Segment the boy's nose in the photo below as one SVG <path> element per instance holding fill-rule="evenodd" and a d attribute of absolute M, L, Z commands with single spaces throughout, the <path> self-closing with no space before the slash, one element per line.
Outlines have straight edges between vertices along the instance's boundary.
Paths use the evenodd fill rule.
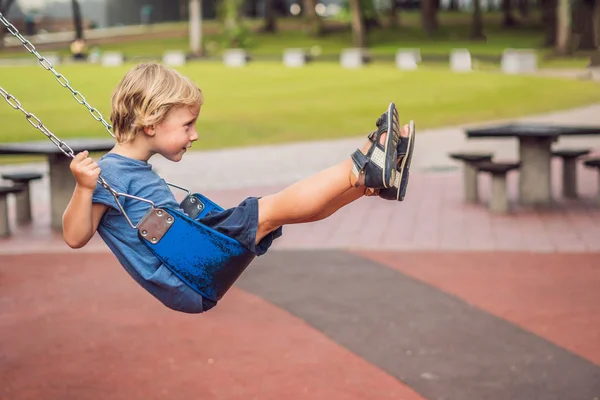
<path fill-rule="evenodd" d="M 199 136 L 196 130 L 194 130 L 190 137 L 190 141 L 192 141 L 193 142 L 198 140 Z"/>

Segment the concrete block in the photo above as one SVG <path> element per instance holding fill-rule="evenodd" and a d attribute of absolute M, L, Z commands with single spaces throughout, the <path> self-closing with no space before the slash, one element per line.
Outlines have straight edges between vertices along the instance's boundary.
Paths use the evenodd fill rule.
<path fill-rule="evenodd" d="M 246 65 L 249 59 L 248 55 L 246 51 L 242 49 L 229 49 L 225 51 L 223 57 L 224 64 L 228 67 L 242 67 Z"/>
<path fill-rule="evenodd" d="M 124 61 L 124 55 L 120 52 L 106 52 L 102 54 L 101 60 L 102 66 L 107 67 L 117 67 L 123 65 Z"/>
<path fill-rule="evenodd" d="M 183 66 L 187 62 L 185 52 L 181 51 L 176 50 L 178 51 L 168 51 L 164 53 L 163 58 L 163 64 L 174 67 L 179 66 Z"/>
<path fill-rule="evenodd" d="M 305 65 L 308 59 L 307 54 L 304 50 L 300 49 L 285 49 L 283 57 L 283 62 L 286 67 L 301 67 Z"/>
<path fill-rule="evenodd" d="M 533 73 L 537 71 L 537 55 L 533 50 L 523 49 L 506 49 L 502 56 L 501 67 L 503 72 L 507 74 Z"/>
<path fill-rule="evenodd" d="M 362 67 L 366 63 L 367 59 L 367 54 L 365 50 L 360 48 L 349 48 L 343 50 L 340 59 L 341 66 L 344 68 L 349 68 L 353 69 Z"/>
<path fill-rule="evenodd" d="M 395 59 L 396 65 L 398 69 L 405 70 L 414 70 L 418 68 L 418 64 L 420 59 L 420 55 L 413 50 L 409 49 L 410 50 L 404 50 L 402 49 L 397 51 Z"/>
<path fill-rule="evenodd" d="M 472 61 L 470 53 L 467 49 L 454 49 L 451 54 L 450 59 L 450 66 L 452 71 L 457 72 L 467 72 L 472 71 Z"/>

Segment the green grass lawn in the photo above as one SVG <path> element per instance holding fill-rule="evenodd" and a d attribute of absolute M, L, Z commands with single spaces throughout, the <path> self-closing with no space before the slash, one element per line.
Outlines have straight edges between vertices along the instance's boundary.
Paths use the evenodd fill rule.
<path fill-rule="evenodd" d="M 335 63 L 313 64 L 301 69 L 287 69 L 276 63 L 254 63 L 243 69 L 228 69 L 217 63 L 197 63 L 180 69 L 203 89 L 205 101 L 198 124 L 200 142 L 195 148 L 215 148 L 346 137 L 361 135 L 374 128 L 374 122 L 391 100 L 398 104 L 402 123 L 414 118 L 419 129 L 497 119 L 509 118 L 581 105 L 600 101 L 600 84 L 582 81 L 506 75 L 482 72 L 466 74 L 452 74 L 445 68 L 424 68 L 418 71 L 401 72 L 392 65 L 371 65 L 361 70 L 344 70 Z M 18 98 L 26 109 L 36 115 L 58 136 L 66 139 L 74 137 L 101 137 L 107 134 L 102 125 L 94 120 L 85 108 L 74 101 L 69 91 L 59 86 L 51 74 L 39 67 L 1 68 L 0 85 Z M 121 77 L 130 66 L 119 68 L 105 68 L 89 65 L 82 66 L 66 65 L 58 69 L 70 79 L 71 84 L 108 118 L 111 93 Z M 2 102 L 0 106 L 0 143 L 44 139 L 43 135 L 28 124 L 22 114 Z"/>
<path fill-rule="evenodd" d="M 468 48 L 475 57 L 493 56 L 498 58 L 506 48 L 533 48 L 539 53 L 540 67 L 564 68 L 584 68 L 589 60 L 589 54 L 581 52 L 571 57 L 560 59 L 551 59 L 551 49 L 542 47 L 544 33 L 540 23 L 539 13 L 534 10 L 529 18 L 522 20 L 520 26 L 510 29 L 501 27 L 502 14 L 498 12 L 484 13 L 484 32 L 488 38 L 484 41 L 473 41 L 469 39 L 471 27 L 471 15 L 466 13 L 440 12 L 439 16 L 440 30 L 432 37 L 428 37 L 423 33 L 420 23 L 420 11 L 402 12 L 400 18 L 401 22 L 398 28 L 385 27 L 374 29 L 368 35 L 368 45 L 373 55 L 385 55 L 392 56 L 400 47 L 411 47 L 420 48 L 427 64 L 427 55 L 447 55 L 455 48 Z M 330 32 L 321 38 L 313 38 L 303 32 L 303 22 L 299 19 L 278 19 L 279 32 L 275 34 L 259 33 L 262 20 L 247 20 L 248 26 L 256 32 L 250 36 L 248 51 L 256 55 L 281 55 L 285 48 L 320 49 L 320 55 L 338 55 L 343 48 L 352 46 L 351 33 L 346 20 L 326 21 Z M 160 57 L 166 50 L 175 49 L 186 50 L 188 47 L 187 24 L 183 22 L 158 25 L 154 31 L 180 31 L 180 36 L 165 38 L 151 37 L 145 39 L 127 38 L 118 43 L 101 43 L 97 45 L 104 51 L 121 51 L 129 57 Z M 221 26 L 217 21 L 206 21 L 204 25 L 205 34 L 204 41 L 208 55 L 219 57 L 224 47 L 220 34 Z M 0 51 L 0 57 L 18 57 L 27 56 L 27 52 L 11 50 Z M 57 51 L 65 56 L 69 53 L 67 47 L 62 45 L 48 51 Z M 381 23 L 387 23 L 387 19 L 382 17 Z"/>

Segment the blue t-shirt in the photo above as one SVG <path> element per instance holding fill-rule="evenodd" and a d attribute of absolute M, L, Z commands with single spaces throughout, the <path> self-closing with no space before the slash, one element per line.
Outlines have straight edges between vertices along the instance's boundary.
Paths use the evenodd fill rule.
<path fill-rule="evenodd" d="M 108 205 L 109 207 L 99 223 L 97 232 L 116 256 L 124 268 L 138 283 L 166 306 L 175 310 L 190 313 L 198 313 L 203 311 L 202 296 L 193 290 L 183 282 L 155 257 L 152 253 L 138 238 L 137 231 L 130 226 L 119 209 L 113 195 L 99 184 L 93 193 L 93 202 Z M 113 153 L 107 153 L 97 162 L 101 169 L 101 175 L 108 185 L 118 192 L 150 200 L 157 206 L 179 209 L 179 205 L 166 182 L 152 170 L 152 165 L 144 161 L 137 160 Z M 121 196 L 119 199 L 131 221 L 135 226 L 144 216 L 152 205 L 148 203 Z"/>

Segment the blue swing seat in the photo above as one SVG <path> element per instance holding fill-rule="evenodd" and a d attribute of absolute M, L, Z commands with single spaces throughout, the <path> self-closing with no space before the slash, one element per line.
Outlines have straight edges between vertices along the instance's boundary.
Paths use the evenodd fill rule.
<path fill-rule="evenodd" d="M 236 240 L 198 222 L 197 219 L 201 218 L 213 210 L 223 210 L 216 204 L 200 194 L 190 194 L 182 203 L 182 208 L 188 215 L 170 208 L 152 208 L 140 225 L 138 231 L 139 238 L 164 265 L 194 290 L 206 298 L 216 302 L 221 299 L 256 256 L 244 247 Z"/>

